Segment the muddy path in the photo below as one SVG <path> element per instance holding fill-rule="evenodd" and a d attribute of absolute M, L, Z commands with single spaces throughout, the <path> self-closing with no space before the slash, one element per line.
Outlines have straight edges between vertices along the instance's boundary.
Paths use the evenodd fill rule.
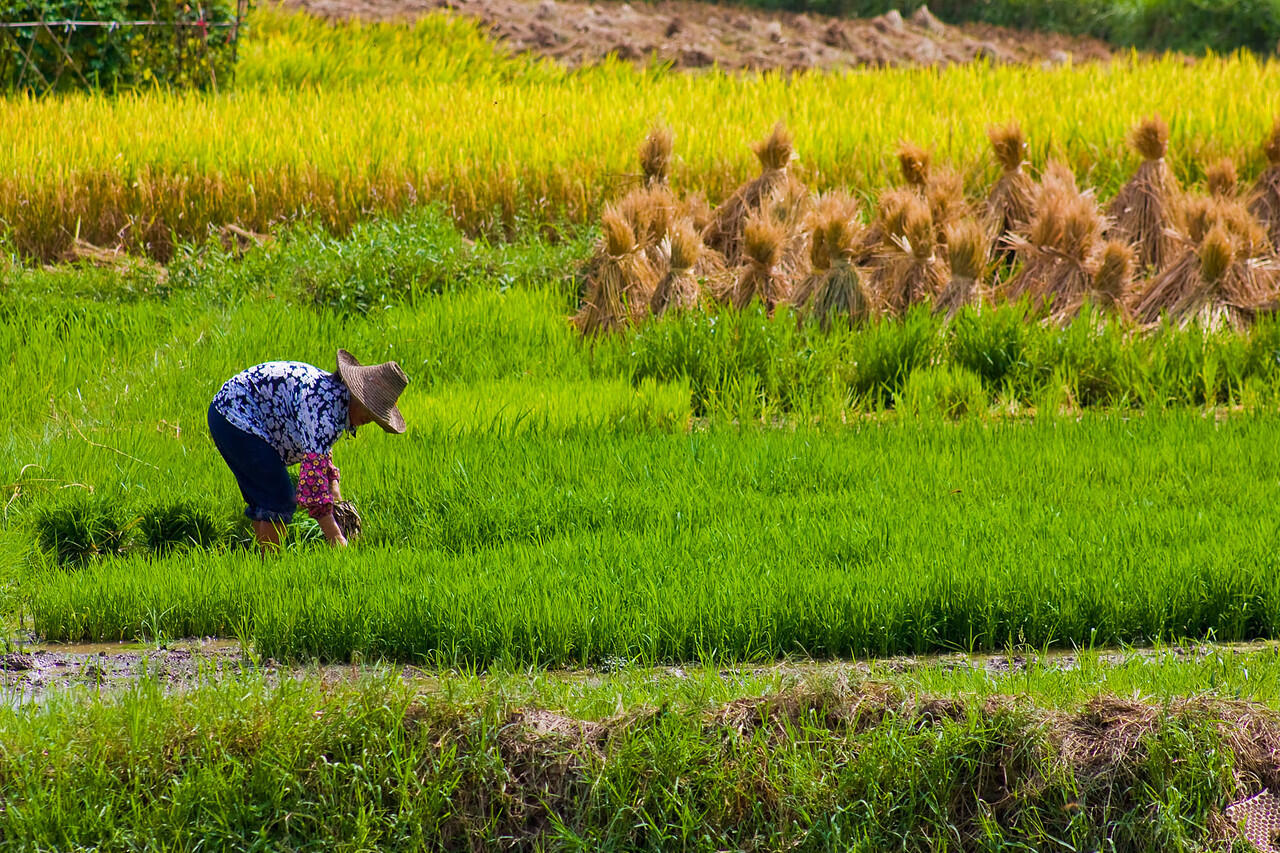
<path fill-rule="evenodd" d="M 299 665 L 252 659 L 234 639 L 206 638 L 175 641 L 160 647 L 131 643 L 45 644 L 0 655 L 0 701 L 12 705 L 27 705 L 59 692 L 106 694 L 125 690 L 146 678 L 157 680 L 165 690 L 180 691 L 211 679 L 232 678 L 255 671 L 272 678 L 320 676 L 326 683 L 353 680 L 384 666 L 351 664 Z M 994 676 L 1030 670 L 1069 672 L 1081 667 L 1080 655 L 1070 650 L 1054 650 L 1046 653 L 901 656 L 874 660 L 834 661 L 783 661 L 716 670 L 724 680 L 737 680 L 745 674 L 799 679 L 842 675 L 876 678 L 928 669 L 984 672 Z M 1146 649 L 1120 649 L 1093 654 L 1089 660 L 1104 666 L 1120 666 L 1137 660 L 1154 665 L 1197 660 L 1214 654 L 1247 654 L 1278 648 L 1274 640 L 1237 644 L 1188 644 Z M 545 677 L 599 685 L 618 667 L 596 669 L 544 671 Z M 442 675 L 434 670 L 402 665 L 394 668 L 401 678 L 428 692 L 438 685 Z M 646 673 L 659 680 L 687 678 L 698 665 L 652 667 Z"/>
<path fill-rule="evenodd" d="M 893 12 L 870 19 L 845 19 L 805 13 L 769 12 L 749 8 L 673 0 L 652 3 L 582 2 L 575 0 L 285 0 L 285 4 L 328 19 L 405 20 L 443 8 L 478 19 L 491 33 L 515 51 L 546 56 L 571 67 L 594 64 L 611 55 L 640 64 L 667 64 L 684 70 L 717 66 L 731 70 L 799 70 L 862 67 L 943 66 L 979 60 L 1050 65 L 1111 59 L 1111 47 L 1095 39 L 1013 30 L 981 24 L 948 25 L 922 7 L 908 14 Z"/>

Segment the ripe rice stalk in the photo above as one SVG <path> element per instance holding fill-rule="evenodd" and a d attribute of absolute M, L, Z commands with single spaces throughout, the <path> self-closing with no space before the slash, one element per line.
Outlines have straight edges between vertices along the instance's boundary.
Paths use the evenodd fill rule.
<path fill-rule="evenodd" d="M 790 164 L 795 158 L 792 139 L 783 122 L 778 121 L 769 137 L 753 145 L 753 149 L 762 167 L 761 175 L 737 188 L 714 212 L 702 235 L 705 243 L 722 254 L 731 265 L 737 265 L 741 259 L 744 225 L 747 218 L 760 209 L 764 200 L 786 181 Z"/>
<path fill-rule="evenodd" d="M 1237 194 L 1238 176 L 1235 162 L 1229 158 L 1224 158 L 1211 165 L 1206 171 L 1206 183 L 1210 194 L 1217 198 L 1232 198 Z"/>
<path fill-rule="evenodd" d="M 670 164 L 674 145 L 674 134 L 671 128 L 661 125 L 655 125 L 642 143 L 639 150 L 640 161 L 646 187 L 664 186 L 668 184 Z"/>
<path fill-rule="evenodd" d="M 1251 191 L 1248 209 L 1267 229 L 1269 239 L 1274 251 L 1280 252 L 1280 119 L 1278 119 L 1264 146 L 1264 150 L 1268 163 L 1268 168 L 1260 175 Z"/>
<path fill-rule="evenodd" d="M 932 218 L 927 204 L 914 197 L 904 212 L 901 236 L 890 237 L 891 244 L 881 265 L 872 272 L 873 291 L 887 312 L 895 316 L 902 316 L 910 306 L 933 299 L 950 278 L 946 263 L 938 249 Z"/>
<path fill-rule="evenodd" d="M 776 305 L 787 298 L 787 282 L 779 267 L 787 236 L 783 227 L 766 216 L 756 213 L 748 218 L 743 227 L 743 256 L 745 260 L 733 288 L 731 304 L 740 311 L 757 298 L 765 305 L 767 312 L 771 315 Z"/>
<path fill-rule="evenodd" d="M 699 234 L 690 220 L 684 219 L 677 223 L 664 241 L 663 248 L 666 259 L 666 270 L 655 287 L 649 305 L 651 313 L 659 318 L 669 310 L 682 311 L 696 307 L 699 296 L 699 284 L 693 270 L 699 260 L 704 248 Z"/>
<path fill-rule="evenodd" d="M 1158 272 L 1172 260 L 1175 249 L 1172 235 L 1178 224 L 1180 187 L 1165 159 L 1169 132 L 1167 124 L 1158 116 L 1153 116 L 1138 124 L 1131 137 L 1131 144 L 1144 157 L 1144 161 L 1131 180 L 1123 186 L 1109 207 L 1112 227 L 1108 236 L 1127 241 L 1136 247 L 1140 266 Z"/>
<path fill-rule="evenodd" d="M 872 314 L 872 301 L 855 261 L 864 227 L 859 220 L 857 202 L 845 196 L 844 204 L 832 208 L 818 225 L 816 232 L 820 234 L 830 266 L 823 274 L 815 289 L 813 311 L 819 319 L 820 327 L 826 332 L 834 317 L 844 317 L 853 325 L 864 321 Z"/>
<path fill-rule="evenodd" d="M 1134 307 L 1135 321 L 1145 324 L 1156 324 L 1165 315 L 1182 325 L 1197 321 L 1208 329 L 1228 325 L 1239 328 L 1250 322 L 1257 311 L 1274 307 L 1280 288 L 1280 266 L 1271 254 L 1263 231 L 1257 223 L 1234 223 L 1228 210 L 1209 217 L 1209 228 L 1198 245 L 1188 245 L 1177 261 L 1156 277 Z"/>
<path fill-rule="evenodd" d="M 913 143 L 905 141 L 899 144 L 897 155 L 902 174 L 907 186 L 922 194 L 925 192 L 930 181 L 931 152 Z"/>
<path fill-rule="evenodd" d="M 990 242 L 986 229 L 975 219 L 966 219 L 948 226 L 947 243 L 950 280 L 934 304 L 934 313 L 944 315 L 947 320 L 952 319 L 959 310 L 968 305 L 982 306 L 987 300 L 984 282 L 990 262 Z"/>
<path fill-rule="evenodd" d="M 1025 169 L 1026 165 L 1027 144 L 1019 124 L 1012 123 L 1006 127 L 988 127 L 988 136 L 1003 173 L 988 195 L 983 210 L 983 223 L 991 239 L 998 245 L 1010 234 L 1024 232 L 1033 217 L 1036 185 Z"/>
<path fill-rule="evenodd" d="M 653 270 L 641 252 L 632 226 L 615 207 L 609 207 L 602 214 L 603 236 L 597 249 L 588 278 L 585 298 L 582 307 L 573 319 L 574 325 L 587 337 L 622 329 L 628 322 L 636 320 L 647 305 L 654 282 Z"/>

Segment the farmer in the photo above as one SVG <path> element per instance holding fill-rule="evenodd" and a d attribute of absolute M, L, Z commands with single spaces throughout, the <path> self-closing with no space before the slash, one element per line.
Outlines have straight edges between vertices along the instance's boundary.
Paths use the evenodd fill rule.
<path fill-rule="evenodd" d="M 331 449 L 338 438 L 362 425 L 375 422 L 387 432 L 402 434 L 406 425 L 395 403 L 409 380 L 396 362 L 363 366 L 348 352 L 339 348 L 335 373 L 301 362 L 276 361 L 256 365 L 229 379 L 215 396 L 208 410 L 208 423 L 214 443 L 235 476 L 247 506 L 245 513 L 252 522 L 256 539 L 263 550 L 278 548 L 283 527 L 293 516 L 296 505 L 302 505 L 319 524 L 331 546 L 346 546 L 346 539 L 333 514 L 334 502 L 340 500 L 339 471 L 332 462 Z M 296 494 L 286 467 L 301 463 Z"/>

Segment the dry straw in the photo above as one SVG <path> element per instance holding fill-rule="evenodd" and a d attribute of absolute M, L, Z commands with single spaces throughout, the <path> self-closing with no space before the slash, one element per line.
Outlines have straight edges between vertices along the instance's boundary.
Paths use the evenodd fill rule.
<path fill-rule="evenodd" d="M 1102 242 L 1104 219 L 1091 193 L 1081 193 L 1074 188 L 1074 180 L 1055 170 L 1050 180 L 1042 184 L 1036 210 L 1027 238 L 1013 237 L 1010 242 L 1022 263 L 1021 269 L 1008 284 L 1007 293 L 1010 300 L 1028 296 L 1034 308 L 1049 307 L 1055 311 L 1077 306 L 1086 295 L 1092 283 L 1092 266 Z"/>
<path fill-rule="evenodd" d="M 1237 192 L 1238 178 L 1235 162 L 1229 158 L 1224 158 L 1211 165 L 1206 171 L 1206 184 L 1211 195 L 1218 198 L 1230 198 L 1235 196 Z"/>
<path fill-rule="evenodd" d="M 1133 289 L 1133 278 L 1137 262 L 1136 253 L 1132 247 L 1122 241 L 1110 240 L 1104 244 L 1093 280 L 1092 297 L 1095 305 L 1105 310 L 1122 313 Z"/>
<path fill-rule="evenodd" d="M 988 195 L 983 212 L 983 223 L 991 239 L 999 243 L 1010 234 L 1024 232 L 1033 217 L 1036 187 L 1034 182 L 1025 169 L 1026 164 L 1027 144 L 1020 126 L 1016 122 L 1003 127 L 990 127 L 987 132 L 995 155 L 1001 166 L 1002 174 Z"/>
<path fill-rule="evenodd" d="M 983 285 L 989 265 L 990 243 L 985 227 L 973 219 L 964 219 L 947 227 L 948 260 L 951 278 L 934 305 L 934 313 L 943 315 L 950 321 L 964 306 L 981 306 L 988 300 Z"/>
<path fill-rule="evenodd" d="M 1168 265 L 1176 251 L 1173 234 L 1178 224 L 1177 217 L 1180 188 L 1165 159 L 1169 133 L 1168 125 L 1158 116 L 1152 116 L 1139 124 L 1132 133 L 1131 143 L 1144 159 L 1134 176 L 1121 189 L 1112 202 L 1108 211 L 1113 223 L 1109 236 L 1129 242 L 1136 248 L 1139 265 L 1157 272 Z"/>
<path fill-rule="evenodd" d="M 1280 251 L 1280 119 L 1276 123 L 1263 148 L 1268 162 L 1268 168 L 1260 175 L 1251 192 L 1249 204 L 1249 211 L 1267 228 L 1270 242 L 1273 250 Z"/>
<path fill-rule="evenodd" d="M 640 147 L 639 154 L 645 186 L 667 185 L 674 144 L 674 132 L 668 127 L 659 125 L 652 128 Z"/>
<path fill-rule="evenodd" d="M 826 231 L 825 224 L 833 216 L 838 216 L 851 204 L 854 208 L 856 217 L 856 202 L 847 193 L 835 192 L 824 195 L 817 200 L 812 211 L 805 222 L 809 235 L 809 272 L 798 283 L 793 290 L 791 303 L 798 308 L 804 307 L 809 301 L 831 264 L 831 256 L 826 243 Z"/>
<path fill-rule="evenodd" d="M 852 197 L 842 196 L 834 199 L 824 210 L 816 225 L 814 241 L 821 243 L 829 265 L 816 284 L 813 300 L 813 314 L 817 316 L 822 330 L 827 330 L 834 318 L 846 318 L 851 325 L 865 321 L 872 314 L 872 303 L 855 260 L 859 250 L 860 239 L 865 228 L 859 220 L 859 206 Z"/>
<path fill-rule="evenodd" d="M 769 137 L 752 146 L 761 166 L 761 174 L 740 187 L 715 210 L 702 235 L 705 243 L 720 253 L 733 266 L 740 261 L 746 219 L 761 209 L 763 203 L 780 187 L 787 183 L 790 163 L 796 158 L 791 136 L 782 122 L 778 122 Z"/>
<path fill-rule="evenodd" d="M 663 248 L 666 259 L 666 270 L 655 287 L 649 305 L 651 313 L 660 317 L 669 310 L 681 311 L 691 309 L 697 305 L 699 296 L 699 284 L 693 270 L 700 259 L 703 248 L 700 236 L 689 219 L 684 219 L 676 224 L 664 242 Z"/>
<path fill-rule="evenodd" d="M 959 174 L 947 169 L 933 174 L 926 188 L 925 197 L 929 206 L 935 229 L 935 238 L 941 245 L 947 245 L 947 228 L 972 215 L 965 197 L 963 180 Z"/>
<path fill-rule="evenodd" d="M 1257 311 L 1274 307 L 1280 282 L 1280 270 L 1271 254 L 1265 230 L 1255 220 L 1241 217 L 1242 207 L 1218 200 L 1209 206 L 1197 205 L 1185 248 L 1177 260 L 1155 278 L 1137 301 L 1133 313 L 1138 323 L 1155 324 L 1166 314 L 1173 322 L 1184 325 L 1196 321 L 1211 329 L 1226 325 L 1240 327 L 1250 322 Z"/>
<path fill-rule="evenodd" d="M 930 172 L 932 156 L 931 152 L 913 143 L 904 141 L 899 146 L 897 155 L 902 175 L 907 185 L 921 193 L 925 192 L 930 180 Z"/>
<path fill-rule="evenodd" d="M 895 316 L 902 316 L 911 305 L 931 300 L 951 278 L 944 260 L 939 253 L 931 213 L 926 203 L 913 195 L 902 211 L 901 235 L 890 235 L 888 247 L 880 264 L 873 272 L 873 289 L 888 312 Z"/>
<path fill-rule="evenodd" d="M 776 305 L 787 297 L 787 282 L 779 266 L 787 236 L 783 227 L 766 216 L 756 213 L 748 218 L 743 227 L 742 242 L 745 261 L 733 286 L 729 302 L 741 311 L 757 297 L 765 306 L 770 316 Z"/>
<path fill-rule="evenodd" d="M 573 323 L 587 336 L 623 328 L 631 319 L 637 319 L 641 309 L 648 304 L 653 281 L 653 272 L 640 250 L 633 227 L 616 208 L 610 207 L 602 215 L 603 236 L 587 283 L 587 293 L 582 306 Z"/>

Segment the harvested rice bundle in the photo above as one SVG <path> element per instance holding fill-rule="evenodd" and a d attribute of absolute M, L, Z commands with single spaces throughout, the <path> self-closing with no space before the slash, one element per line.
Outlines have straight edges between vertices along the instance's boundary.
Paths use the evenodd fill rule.
<path fill-rule="evenodd" d="M 1110 240 L 1104 244 L 1093 278 L 1093 283 L 1091 296 L 1095 305 L 1102 309 L 1122 313 L 1127 302 L 1133 285 L 1133 277 L 1137 262 L 1136 251 L 1124 241 Z"/>
<path fill-rule="evenodd" d="M 937 243 L 931 214 L 927 205 L 917 198 L 913 198 L 903 213 L 902 236 L 892 236 L 887 256 L 873 273 L 873 290 L 888 312 L 900 317 L 911 305 L 932 299 L 950 278 L 946 263 L 937 250 Z"/>
<path fill-rule="evenodd" d="M 792 174 L 787 174 L 762 201 L 761 212 L 784 230 L 785 238 L 781 258 L 779 262 L 782 273 L 792 281 L 803 279 L 810 271 L 810 232 L 808 222 L 813 209 L 812 196 L 807 186 Z"/>
<path fill-rule="evenodd" d="M 897 154 L 901 171 L 907 186 L 922 194 L 925 192 L 930 181 L 931 152 L 912 143 L 904 141 L 899 146 Z"/>
<path fill-rule="evenodd" d="M 1154 324 L 1165 314 L 1183 325 L 1196 319 L 1212 328 L 1227 323 L 1238 327 L 1249 321 L 1256 310 L 1274 304 L 1280 281 L 1280 268 L 1272 256 L 1264 228 L 1250 217 L 1241 218 L 1241 206 L 1228 202 L 1216 202 L 1201 214 L 1198 206 L 1186 247 L 1177 260 L 1155 278 L 1137 301 L 1133 313 L 1138 323 Z M 1202 236 L 1195 232 L 1205 228 Z"/>
<path fill-rule="evenodd" d="M 639 248 L 651 263 L 660 263 L 661 259 L 658 248 L 682 213 L 682 207 L 672 191 L 664 184 L 632 189 L 615 206 L 617 211 L 631 227 Z"/>
<path fill-rule="evenodd" d="M 1237 192 L 1238 175 L 1234 161 L 1229 158 L 1223 158 L 1208 168 L 1206 172 L 1206 181 L 1210 194 L 1216 198 L 1233 198 Z"/>
<path fill-rule="evenodd" d="M 735 308 L 742 310 L 754 299 L 759 298 L 770 315 L 778 303 L 786 298 L 786 279 L 778 268 L 787 234 L 781 226 L 768 217 L 757 213 L 749 217 L 743 227 L 743 252 L 746 263 L 740 272 L 734 285 L 730 301 Z"/>
<path fill-rule="evenodd" d="M 690 220 L 684 219 L 677 223 L 664 241 L 663 247 L 666 260 L 666 271 L 655 287 L 649 305 L 652 314 L 660 317 L 669 309 L 680 311 L 691 309 L 698 303 L 699 285 L 693 269 L 698 262 L 703 249 L 700 236 Z"/>
<path fill-rule="evenodd" d="M 873 262 L 893 246 L 893 239 L 903 237 L 905 233 L 904 226 L 907 208 L 919 202 L 920 197 L 909 189 L 901 188 L 888 188 L 881 192 L 877 205 L 877 215 L 871 226 L 864 232 L 859 247 L 858 259 L 860 263 Z"/>
<path fill-rule="evenodd" d="M 1091 193 L 1073 193 L 1062 183 L 1042 187 L 1038 208 L 1027 238 L 1015 237 L 1010 241 L 1022 263 L 1021 269 L 1008 284 L 1007 295 L 1010 300 L 1028 296 L 1036 308 L 1052 305 L 1060 308 L 1077 304 L 1083 299 L 1092 282 L 1091 263 L 1102 242 L 1104 219 Z"/>
<path fill-rule="evenodd" d="M 673 150 L 674 134 L 669 127 L 655 125 L 639 148 L 639 155 L 646 187 L 659 186 L 666 186 L 668 182 L 670 163 Z"/>
<path fill-rule="evenodd" d="M 1140 266 L 1158 271 L 1167 266 L 1176 252 L 1172 235 L 1177 225 L 1179 186 L 1165 159 L 1169 130 L 1167 124 L 1157 115 L 1143 121 L 1133 130 L 1131 144 L 1145 159 L 1133 177 L 1120 191 L 1110 205 L 1109 212 L 1113 225 L 1109 236 L 1129 242 L 1136 247 Z"/>
<path fill-rule="evenodd" d="M 983 223 L 992 240 L 999 244 L 1008 235 L 1025 231 L 1033 216 L 1036 185 L 1024 168 L 1026 164 L 1027 144 L 1019 124 L 1013 123 L 1004 127 L 992 127 L 988 129 L 988 136 L 1002 169 L 1002 175 L 989 194 L 983 210 Z"/>
<path fill-rule="evenodd" d="M 584 304 L 572 321 L 584 335 L 593 335 L 621 328 L 647 306 L 653 282 L 653 271 L 640 251 L 633 228 L 616 208 L 608 207 L 602 215 L 603 237 L 596 253 L 588 279 Z"/>
<path fill-rule="evenodd" d="M 962 308 L 968 305 L 982 305 L 987 301 L 983 283 L 989 263 L 990 241 L 984 226 L 972 219 L 966 219 L 948 226 L 947 240 L 950 281 L 942 291 L 934 305 L 934 314 L 944 314 L 948 321 Z"/>
<path fill-rule="evenodd" d="M 1249 211 L 1266 226 L 1273 250 L 1280 251 L 1280 120 L 1278 120 L 1263 149 L 1270 167 L 1258 178 L 1251 192 L 1249 204 Z"/>
<path fill-rule="evenodd" d="M 866 229 L 857 219 L 857 203 L 850 199 L 844 208 L 831 211 L 818 228 L 829 266 L 816 287 L 813 310 L 818 317 L 821 328 L 825 331 L 829 328 L 833 317 L 845 317 L 852 324 L 866 320 L 872 312 L 871 300 L 855 262 L 862 231 Z"/>
<path fill-rule="evenodd" d="M 691 220 L 696 230 L 701 235 L 712 219 L 713 211 L 702 190 L 696 190 L 686 196 L 682 206 L 682 215 Z"/>
<path fill-rule="evenodd" d="M 809 233 L 809 273 L 803 277 L 793 291 L 791 301 L 795 307 L 802 307 L 809 301 L 831 264 L 831 257 L 826 244 L 826 224 L 834 217 L 843 217 L 856 221 L 858 214 L 857 202 L 846 193 L 834 192 L 820 197 L 806 220 L 806 227 Z"/>
<path fill-rule="evenodd" d="M 715 210 L 702 235 L 705 243 L 722 254 L 731 265 L 736 265 L 741 259 L 745 220 L 761 208 L 762 203 L 787 181 L 789 176 L 788 167 L 795 157 L 792 139 L 782 122 L 778 122 L 769 137 L 752 146 L 762 168 L 761 175 L 741 186 Z"/>
<path fill-rule="evenodd" d="M 947 242 L 947 228 L 971 216 L 971 211 L 965 198 L 963 178 L 958 174 L 948 169 L 934 174 L 927 185 L 925 195 L 935 227 L 935 237 L 938 243 L 945 246 Z"/>

